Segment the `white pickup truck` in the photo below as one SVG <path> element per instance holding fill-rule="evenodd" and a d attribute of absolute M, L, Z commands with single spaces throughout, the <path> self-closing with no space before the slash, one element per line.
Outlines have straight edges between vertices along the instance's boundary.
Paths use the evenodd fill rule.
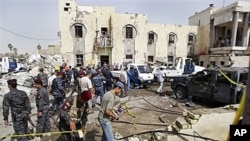
<path fill-rule="evenodd" d="M 130 81 L 131 88 L 140 87 L 146 87 L 154 81 L 154 77 L 152 73 L 152 69 L 148 65 L 144 64 L 140 64 L 130 63 L 127 66 L 128 70 L 131 74 Z M 118 80 L 120 76 L 121 71 L 111 71 L 112 74 L 114 78 Z"/>
<path fill-rule="evenodd" d="M 154 77 L 156 77 L 157 73 L 161 67 L 162 69 L 163 67 L 163 72 L 165 76 L 167 81 L 174 77 L 186 74 L 194 74 L 205 69 L 204 67 L 195 65 L 192 59 L 193 58 L 187 58 L 179 57 L 175 59 L 175 64 L 174 62 L 173 66 L 165 67 L 167 66 L 159 66 L 154 68 L 153 73 Z"/>

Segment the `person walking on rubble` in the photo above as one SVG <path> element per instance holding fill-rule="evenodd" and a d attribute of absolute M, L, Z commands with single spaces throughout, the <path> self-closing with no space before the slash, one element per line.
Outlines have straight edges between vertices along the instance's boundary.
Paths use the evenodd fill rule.
<path fill-rule="evenodd" d="M 28 124 L 28 120 L 30 120 L 31 108 L 28 96 L 26 92 L 22 91 L 17 89 L 17 81 L 16 79 L 12 79 L 7 81 L 10 92 L 4 95 L 2 108 L 3 106 L 3 111 L 4 123 L 6 126 L 9 125 L 8 119 L 9 113 L 9 109 L 11 109 L 11 114 L 13 125 L 14 130 L 17 135 L 27 134 Z M 20 137 L 17 137 L 17 141 L 28 141 L 28 138 L 24 136 Z"/>
<path fill-rule="evenodd" d="M 48 86 L 48 74 L 44 72 L 44 69 L 43 68 L 39 68 L 39 72 L 37 76 L 37 77 L 41 79 L 43 83 L 43 87 L 47 88 Z"/>
<path fill-rule="evenodd" d="M 102 128 L 102 130 L 103 132 L 101 141 L 114 141 L 114 137 L 112 129 L 111 120 L 112 119 L 118 120 L 120 118 L 115 114 L 114 114 L 112 110 L 115 105 L 114 104 L 116 100 L 116 95 L 119 95 L 124 88 L 124 86 L 122 82 L 117 82 L 112 90 L 105 93 L 103 99 L 100 110 L 98 116 L 98 120 Z"/>
<path fill-rule="evenodd" d="M 49 105 L 50 105 L 48 92 L 43 86 L 42 88 L 42 83 L 41 79 L 37 78 L 39 79 L 34 80 L 34 85 L 36 89 L 37 87 L 37 93 L 35 101 L 36 101 L 37 113 L 37 118 L 36 133 L 45 133 L 50 132 L 51 127 L 49 115 Z M 41 137 L 43 136 L 38 136 Z"/>
<path fill-rule="evenodd" d="M 103 81 L 105 81 L 105 77 L 102 75 L 101 70 L 102 69 L 98 69 L 97 72 L 97 74 L 93 74 L 94 76 L 93 75 L 92 81 L 95 91 L 95 96 L 93 98 L 92 103 L 92 107 L 95 107 L 95 105 L 97 101 L 98 96 L 100 96 L 100 104 L 101 104 L 103 99 L 104 93 L 104 88 Z"/>
<path fill-rule="evenodd" d="M 53 109 L 54 113 L 52 114 L 56 114 L 57 110 L 58 112 L 59 106 L 61 106 L 65 97 L 65 88 L 63 84 L 62 78 L 63 76 L 63 72 L 58 72 L 57 74 L 58 76 L 53 80 L 51 88 L 52 88 L 51 92 L 54 97 L 53 105 Z"/>
<path fill-rule="evenodd" d="M 163 82 L 164 82 L 164 78 L 163 74 L 164 76 L 163 69 L 164 68 L 160 68 L 159 72 L 157 74 L 157 80 L 159 84 L 159 86 L 157 90 L 158 95 L 159 94 L 162 94 Z"/>
<path fill-rule="evenodd" d="M 81 93 L 87 94 L 91 93 L 92 97 L 91 96 L 91 100 L 88 101 L 88 107 L 89 105 L 88 110 L 89 110 L 88 112 L 89 114 L 93 113 L 92 106 L 92 98 L 94 94 L 94 91 L 93 86 L 91 80 L 92 75 L 92 71 L 91 70 L 87 70 L 86 72 L 86 76 L 85 76 L 81 78 L 80 78 L 79 82 L 81 89 Z"/>
<path fill-rule="evenodd" d="M 77 94 L 77 96 L 72 96 L 67 97 L 60 111 L 59 116 L 59 130 L 62 131 L 72 131 L 76 130 L 81 129 L 83 133 L 86 132 L 85 125 L 86 127 L 88 112 L 87 114 L 88 106 L 87 101 L 91 100 L 91 93 L 85 94 L 87 93 L 80 93 L 82 94 Z M 75 134 L 73 133 L 66 133 L 61 135 L 63 141 L 76 141 L 80 138 L 76 138 Z M 76 113 L 78 114 L 73 114 Z"/>
<path fill-rule="evenodd" d="M 121 95 L 121 97 L 126 97 L 127 95 L 127 69 L 129 68 L 126 67 L 121 71 L 119 79 L 124 85 L 124 89 Z"/>
<path fill-rule="evenodd" d="M 52 74 L 48 79 L 48 90 L 51 94 L 52 87 L 52 83 L 53 81 L 57 76 L 57 72 L 59 71 L 59 67 L 55 67 L 55 69 L 53 70 L 55 70 Z"/>

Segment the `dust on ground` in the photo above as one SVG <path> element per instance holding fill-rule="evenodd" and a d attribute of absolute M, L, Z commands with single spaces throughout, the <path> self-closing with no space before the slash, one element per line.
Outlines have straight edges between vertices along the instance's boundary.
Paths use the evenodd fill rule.
<path fill-rule="evenodd" d="M 155 93 L 158 86 L 157 83 L 153 83 L 150 87 L 141 89 L 131 89 L 128 93 L 129 96 L 124 98 L 120 98 L 121 102 L 123 106 L 127 106 L 128 110 L 124 110 L 121 116 L 118 121 L 112 121 L 113 131 L 117 140 L 126 137 L 139 133 L 144 132 L 161 129 L 166 129 L 170 125 L 180 116 L 182 116 L 182 112 L 186 110 L 190 110 L 199 109 L 205 106 L 196 105 L 195 107 L 186 107 L 183 103 L 178 101 L 170 97 L 173 93 L 170 87 L 170 83 L 165 82 L 163 90 L 165 95 L 160 95 Z M 98 113 L 99 109 L 99 105 L 94 108 L 95 113 L 88 115 L 88 123 L 87 128 L 86 141 L 100 141 L 101 139 L 102 131 L 97 118 Z M 46 141 L 49 139 L 52 141 L 60 141 L 59 135 L 53 135 L 50 137 L 45 137 L 41 140 Z M 144 139 L 150 139 L 150 134 L 144 134 L 140 136 Z M 58 130 L 54 124 L 53 126 L 52 131 L 56 131 Z"/>

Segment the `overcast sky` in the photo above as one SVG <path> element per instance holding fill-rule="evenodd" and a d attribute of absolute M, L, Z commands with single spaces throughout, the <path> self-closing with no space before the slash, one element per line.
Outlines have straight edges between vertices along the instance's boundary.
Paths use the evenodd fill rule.
<path fill-rule="evenodd" d="M 43 48 L 47 48 L 48 45 L 59 44 L 57 33 L 59 32 L 58 19 L 58 0 L 0 0 L 0 53 L 5 53 L 10 51 L 7 46 L 10 42 L 16 49 L 17 47 L 19 53 L 23 53 L 27 52 L 30 53 L 35 52 L 38 44 L 40 44 Z M 188 24 L 188 17 L 192 16 L 196 12 L 201 11 L 209 6 L 209 4 L 214 4 L 215 7 L 221 7 L 226 6 L 239 0 L 76 0 L 78 5 L 97 6 L 111 6 L 115 7 L 116 13 L 133 13 L 144 14 L 148 16 L 148 22 L 153 23 L 177 24 L 186 25 Z M 243 0 L 246 1 L 250 1 L 250 0 Z"/>

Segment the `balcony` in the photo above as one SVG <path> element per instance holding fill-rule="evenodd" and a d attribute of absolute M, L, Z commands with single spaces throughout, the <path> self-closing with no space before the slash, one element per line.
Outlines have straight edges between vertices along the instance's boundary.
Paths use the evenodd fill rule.
<path fill-rule="evenodd" d="M 241 46 L 232 46 L 228 47 L 222 47 L 210 48 L 209 51 L 212 52 L 210 53 L 215 55 L 220 54 L 230 54 L 234 53 L 235 54 L 239 54 L 244 55 L 249 53 L 249 47 Z"/>
<path fill-rule="evenodd" d="M 113 44 L 112 39 L 111 37 L 99 37 L 98 36 L 97 41 L 96 47 L 101 48 L 105 48 L 103 47 L 109 48 L 113 48 Z"/>

